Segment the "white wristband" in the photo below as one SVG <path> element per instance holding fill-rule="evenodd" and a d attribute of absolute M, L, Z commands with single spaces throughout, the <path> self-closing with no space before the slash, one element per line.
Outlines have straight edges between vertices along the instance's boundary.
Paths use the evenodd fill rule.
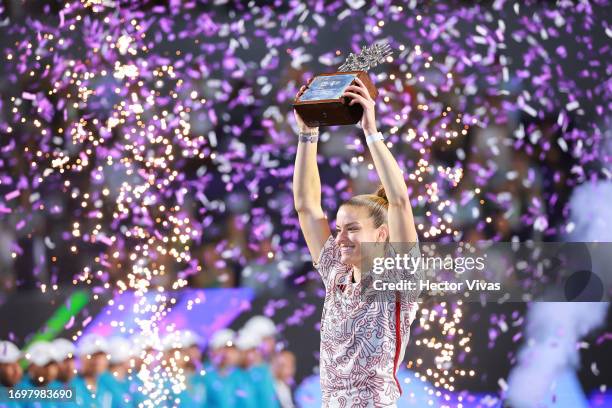
<path fill-rule="evenodd" d="M 368 146 L 374 142 L 377 141 L 382 141 L 385 139 L 384 138 L 383 134 L 379 131 L 379 132 L 369 135 L 366 136 L 366 142 Z"/>

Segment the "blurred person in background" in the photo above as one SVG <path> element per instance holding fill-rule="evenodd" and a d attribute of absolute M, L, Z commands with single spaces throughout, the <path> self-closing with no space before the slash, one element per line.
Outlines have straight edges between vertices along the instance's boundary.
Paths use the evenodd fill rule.
<path fill-rule="evenodd" d="M 19 363 L 21 357 L 21 353 L 18 347 L 14 343 L 7 341 L 0 341 L 0 395 L 7 396 L 8 392 L 8 388 L 14 388 L 20 383 L 23 377 L 23 371 Z M 18 407 L 20 405 L 15 402 L 4 402 L 3 404 L 8 408 Z"/>
<path fill-rule="evenodd" d="M 323 406 L 322 397 L 320 377 L 318 373 L 318 366 L 316 372 L 302 380 L 302 382 L 296 387 L 294 395 L 295 400 L 300 408 L 319 408 Z"/>
<path fill-rule="evenodd" d="M 237 348 L 241 351 L 241 367 L 244 371 L 247 379 L 254 387 L 253 400 L 257 402 L 257 407 L 274 408 L 278 408 L 279 405 L 274 385 L 274 379 L 270 366 L 265 360 L 261 350 L 262 338 L 258 332 L 253 331 L 245 326 L 239 333 L 236 343 Z"/>
<path fill-rule="evenodd" d="M 101 374 L 99 380 L 100 384 L 112 394 L 112 408 L 119 408 L 133 405 L 133 399 L 130 393 L 129 388 L 128 371 L 130 367 L 131 347 L 131 343 L 127 339 L 120 337 L 114 337 L 109 340 L 109 368 Z"/>
<path fill-rule="evenodd" d="M 241 358 L 241 353 L 236 346 L 236 335 L 234 331 L 229 329 L 223 329 L 214 333 L 208 344 L 210 362 L 205 365 L 205 379 L 207 400 L 206 406 L 212 408 L 255 408 L 260 406 L 253 399 L 253 386 L 244 372 L 239 366 Z"/>
<path fill-rule="evenodd" d="M 199 346 L 200 339 L 193 331 L 189 330 L 181 331 L 181 341 L 183 352 L 189 359 L 186 364 L 188 371 L 193 372 L 200 371 L 202 367 L 202 353 Z"/>
<path fill-rule="evenodd" d="M 27 374 L 22 381 L 29 386 L 40 387 L 45 387 L 56 379 L 58 374 L 58 366 L 51 343 L 44 341 L 36 341 L 29 346 L 25 355 L 28 362 Z"/>
<path fill-rule="evenodd" d="M 75 358 L 76 356 L 76 348 L 73 343 L 66 339 L 62 338 L 59 338 L 50 343 L 57 362 L 58 370 L 57 378 L 53 382 L 49 384 L 49 388 L 61 390 L 63 389 L 68 390 L 71 386 L 71 382 L 77 374 Z M 63 401 L 57 404 L 63 408 L 68 408 L 79 407 L 75 397 L 73 401 Z"/>
<path fill-rule="evenodd" d="M 175 365 L 180 368 L 184 369 L 187 365 L 188 358 L 184 352 L 180 336 L 180 333 L 175 331 L 167 334 L 162 338 L 162 345 L 164 353 L 164 358 L 168 364 Z"/>
<path fill-rule="evenodd" d="M 276 350 L 276 338 L 277 330 L 273 321 L 269 318 L 261 315 L 257 315 L 249 319 L 243 329 L 259 338 L 261 342 L 259 349 L 262 355 L 263 359 L 269 363 L 271 360 Z"/>
<path fill-rule="evenodd" d="M 135 378 L 143 367 L 145 357 L 153 352 L 153 341 L 151 337 L 140 334 L 132 336 L 131 340 L 132 348 L 131 346 L 132 353 L 132 357 L 130 360 L 130 372 Z"/>
<path fill-rule="evenodd" d="M 205 405 L 206 399 L 206 395 L 205 372 L 202 368 L 202 354 L 198 345 L 199 337 L 193 332 L 189 330 L 185 330 L 180 333 L 182 352 L 187 359 L 184 367 L 186 379 L 187 393 L 189 400 L 193 402 L 194 406 L 200 407 Z"/>
<path fill-rule="evenodd" d="M 25 356 L 29 364 L 27 371 L 27 375 L 23 378 L 19 388 L 25 390 L 48 389 L 53 388 L 52 385 L 58 375 L 58 366 L 52 344 L 46 341 L 36 341 L 29 347 Z M 39 400 L 41 401 L 29 401 L 22 405 L 29 408 L 55 408 L 60 404 L 52 401 Z"/>
<path fill-rule="evenodd" d="M 58 372 L 55 384 L 58 388 L 62 388 L 66 387 L 76 374 L 76 366 L 75 362 L 76 348 L 73 343 L 66 339 L 62 338 L 55 339 L 51 345 L 55 355 L 58 367 Z"/>
<path fill-rule="evenodd" d="M 83 337 L 79 342 L 77 348 L 79 359 L 79 371 L 77 376 L 73 378 L 70 384 L 74 389 L 77 405 L 89 408 L 91 407 L 102 408 L 112 408 L 112 393 L 101 384 L 100 380 L 100 376 L 108 369 L 109 359 L 107 355 L 108 351 L 108 343 L 103 337 L 94 334 L 90 334 Z"/>
<path fill-rule="evenodd" d="M 182 333 L 178 331 L 174 331 L 169 333 L 162 339 L 162 343 L 164 351 L 164 356 L 166 367 L 172 367 L 180 373 L 185 375 L 186 383 L 186 388 L 174 396 L 180 399 L 180 407 L 185 408 L 198 407 L 202 406 L 205 401 L 200 402 L 196 402 L 193 397 L 196 393 L 192 393 L 193 390 L 190 386 L 190 372 L 193 372 L 190 361 L 183 343 Z M 173 387 L 172 383 L 167 379 L 167 386 L 171 388 Z M 202 399 L 205 394 L 205 391 L 196 396 Z"/>
<path fill-rule="evenodd" d="M 141 334 L 137 334 L 130 339 L 131 347 L 131 357 L 129 361 L 128 376 L 128 386 L 129 392 L 133 399 L 133 405 L 137 406 L 145 401 L 145 396 L 143 392 L 143 382 L 139 375 L 144 366 L 146 356 L 151 354 L 153 351 L 153 341 L 151 337 Z"/>
<path fill-rule="evenodd" d="M 294 408 L 295 406 L 292 393 L 292 389 L 294 385 L 294 378 L 296 370 L 296 359 L 295 354 L 288 350 L 284 350 L 275 354 L 272 359 L 272 369 L 275 381 L 275 387 L 277 398 L 280 404 L 281 408 Z"/>

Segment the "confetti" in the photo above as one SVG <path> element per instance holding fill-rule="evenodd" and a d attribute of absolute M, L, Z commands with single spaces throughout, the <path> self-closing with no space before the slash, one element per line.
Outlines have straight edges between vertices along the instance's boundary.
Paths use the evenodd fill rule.
<path fill-rule="evenodd" d="M 159 343 L 162 328 L 155 326 L 172 308 L 173 292 L 226 266 L 245 268 L 249 262 L 262 263 L 308 252 L 297 229 L 290 188 L 295 152 L 295 125 L 290 104 L 299 87 L 316 73 L 333 71 L 351 52 L 385 39 L 394 48 L 394 59 L 370 72 L 379 92 L 376 115 L 409 185 L 420 240 L 450 242 L 471 239 L 511 240 L 520 236 L 555 238 L 567 219 L 567 192 L 587 179 L 610 178 L 605 140 L 610 128 L 608 70 L 609 45 L 601 39 L 612 35 L 604 16 L 609 2 L 559 4 L 494 1 L 493 5 L 434 3 L 425 8 L 415 0 L 401 7 L 386 1 L 292 2 L 288 8 L 261 5 L 228 14 L 229 2 L 218 1 L 204 7 L 193 2 L 172 2 L 141 9 L 111 0 L 68 1 L 59 12 L 46 8 L 43 15 L 30 14 L 26 25 L 0 15 L 3 37 L 0 98 L 0 223 L 16 227 L 9 246 L 13 259 L 24 255 L 17 241 L 27 234 L 39 235 L 51 256 L 76 253 L 88 261 L 72 279 L 73 285 L 89 287 L 96 293 L 134 291 L 139 298 L 138 310 L 155 310 L 153 318 L 143 318 L 139 330 Z M 319 160 L 323 176 L 323 203 L 331 220 L 342 199 L 365 187 L 359 180 L 377 180 L 356 127 L 324 129 Z M 157 386 L 167 380 L 179 385 L 180 376 L 170 367 L 146 378 L 151 405 L 166 404 Z M 449 365 L 459 365 L 460 351 L 416 368 L 429 378 Z M 439 334 L 445 325 L 428 322 L 439 337 L 420 345 L 450 344 L 468 337 L 468 332 L 450 339 Z M 500 319 L 492 327 L 491 338 L 511 333 L 514 343 L 523 338 Z M 228 258 L 208 260 L 204 254 L 208 242 L 219 252 L 235 247 Z M 445 307 L 454 324 L 444 330 L 461 330 L 461 307 Z M 306 287 L 317 274 L 288 277 L 295 286 Z M 526 209 L 513 208 L 512 196 L 527 195 Z M 30 230 L 30 220 L 49 219 L 47 228 Z M 243 226 L 230 236 L 224 232 L 230 219 Z M 63 273 L 55 261 L 50 263 L 50 280 Z M 292 324 L 310 311 L 306 308 L 293 314 Z M 510 225 L 507 231 L 491 231 L 491 225 Z M 219 278 L 232 285 L 231 273 L 221 273 Z M 551 180 L 551 186 L 540 188 L 540 180 Z M 246 242 L 240 245 L 230 241 L 238 236 Z M 230 204 L 230 192 L 240 197 Z"/>

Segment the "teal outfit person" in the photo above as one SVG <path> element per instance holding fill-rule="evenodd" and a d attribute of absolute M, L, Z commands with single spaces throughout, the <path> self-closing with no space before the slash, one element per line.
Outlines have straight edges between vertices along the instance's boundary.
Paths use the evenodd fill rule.
<path fill-rule="evenodd" d="M 319 408 L 323 405 L 320 381 L 320 377 L 317 373 L 304 379 L 296 389 L 295 394 L 295 400 L 298 406 L 302 408 Z"/>
<path fill-rule="evenodd" d="M 144 403 L 146 397 L 143 391 L 144 385 L 141 379 L 139 378 L 137 373 L 133 372 L 128 376 L 128 392 L 132 398 L 132 403 L 134 407 L 138 407 L 140 403 Z"/>
<path fill-rule="evenodd" d="M 270 368 L 267 363 L 261 363 L 251 367 L 246 370 L 246 374 L 254 388 L 255 392 L 254 397 L 258 407 L 265 408 L 280 408 L 280 405 L 276 396 L 276 392 L 274 384 L 274 379 Z"/>
<path fill-rule="evenodd" d="M 93 408 L 113 408 L 113 393 L 107 388 L 98 380 L 96 390 L 93 394 L 87 387 L 85 379 L 80 376 L 76 376 L 70 381 L 70 385 L 75 393 L 75 401 L 78 407 Z"/>
<path fill-rule="evenodd" d="M 99 383 L 106 392 L 110 393 L 112 397 L 111 408 L 126 408 L 134 406 L 134 398 L 130 392 L 130 384 L 127 378 L 123 380 L 117 378 L 107 371 L 101 374 L 99 379 Z"/>
<path fill-rule="evenodd" d="M 112 399 L 111 404 L 111 408 L 128 408 L 134 406 L 134 397 L 130 392 L 129 361 L 133 354 L 132 344 L 128 339 L 118 336 L 109 338 L 107 347 L 110 366 L 106 371 L 100 374 L 99 379 L 99 383 L 103 389 L 111 394 Z"/>
<path fill-rule="evenodd" d="M 72 391 L 72 401 L 67 400 L 63 401 L 57 403 L 59 408 L 76 408 L 80 406 L 76 402 L 75 390 L 71 388 L 71 383 L 64 383 L 60 381 L 55 380 L 47 386 L 51 389 L 64 390 L 68 391 L 68 390 Z"/>
<path fill-rule="evenodd" d="M 181 407 L 189 408 L 193 407 L 194 408 L 207 406 L 207 393 L 205 379 L 205 373 L 203 370 L 190 373 L 187 376 L 186 384 L 187 388 L 186 390 L 187 398 L 185 405 L 181 402 Z"/>
<path fill-rule="evenodd" d="M 0 408 L 22 408 L 23 406 L 24 405 L 19 405 L 19 403 L 10 401 L 9 403 L 9 401 L 5 399 L 5 402 L 0 402 Z M 7 391 L 6 387 L 0 386 L 0 392 L 5 392 Z M 0 394 L 1 395 L 8 395 L 6 394 Z"/>
<path fill-rule="evenodd" d="M 53 379 L 49 370 L 52 364 L 56 363 L 55 355 L 51 343 L 44 341 L 36 341 L 28 347 L 26 356 L 28 361 L 28 369 L 31 375 L 24 375 L 19 388 L 26 391 L 44 391 L 53 390 Z M 52 399 L 38 398 L 40 399 L 27 401 L 20 404 L 23 408 L 54 408 L 58 407 L 58 403 Z M 40 377 L 46 383 L 42 384 L 35 382 Z"/>
<path fill-rule="evenodd" d="M 0 384 L 0 396 L 3 398 L 4 402 L 0 402 L 0 408 L 19 408 L 23 407 L 23 404 L 20 405 L 18 402 L 10 401 L 8 399 L 9 392 L 9 388 L 4 386 Z M 11 388 L 14 390 L 18 390 L 21 384 L 22 383 L 15 385 L 16 386 Z"/>
<path fill-rule="evenodd" d="M 26 389 L 27 385 L 28 379 L 26 379 L 26 375 L 24 375 L 19 383 L 15 384 L 13 387 L 9 388 L 4 386 L 0 383 L 0 395 L 5 402 L 0 402 L 0 408 L 13 408 L 18 407 L 20 408 L 25 406 L 26 404 L 8 400 L 9 389 L 15 390 L 14 391 Z"/>
<path fill-rule="evenodd" d="M 63 395 L 67 398 L 57 402 L 57 405 L 62 408 L 78 408 L 76 401 L 75 391 L 71 387 L 70 380 L 64 381 L 61 377 L 67 375 L 64 371 L 70 368 L 65 366 L 66 360 L 73 359 L 76 352 L 76 347 L 72 342 L 64 338 L 57 338 L 50 343 L 53 351 L 54 357 L 58 364 L 58 378 L 47 385 L 49 389 L 63 391 Z"/>
<path fill-rule="evenodd" d="M 57 402 L 51 401 L 46 401 L 40 398 L 40 400 L 21 403 L 18 406 L 25 408 L 58 408 Z M 26 375 L 19 384 L 17 388 L 21 390 L 41 390 L 52 389 L 52 383 L 47 386 L 42 386 L 40 387 L 35 384 L 30 377 Z"/>
<path fill-rule="evenodd" d="M 222 371 L 214 367 L 210 366 L 206 371 L 204 378 L 207 396 L 207 408 L 257 408 L 262 407 L 255 398 L 256 392 L 254 386 L 251 382 L 249 375 L 243 370 L 238 368 L 228 368 Z"/>

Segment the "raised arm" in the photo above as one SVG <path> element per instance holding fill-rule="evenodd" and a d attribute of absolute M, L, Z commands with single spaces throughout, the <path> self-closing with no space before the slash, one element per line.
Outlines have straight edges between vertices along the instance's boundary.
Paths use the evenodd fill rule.
<path fill-rule="evenodd" d="M 416 230 L 406 184 L 399 165 L 387 147 L 383 140 L 376 140 L 368 143 L 377 173 L 385 190 L 387 198 L 389 202 L 388 219 L 390 242 L 416 242 L 417 238 Z M 363 82 L 357 78 L 357 85 L 353 85 L 347 88 L 345 95 L 352 98 L 350 104 L 359 103 L 364 109 L 361 125 L 367 138 L 378 133 L 375 121 L 375 104 Z"/>
<path fill-rule="evenodd" d="M 317 162 L 317 150 L 318 128 L 309 128 L 295 111 L 294 112 L 300 135 L 298 144 L 293 181 L 294 204 L 297 212 L 300 225 L 313 261 L 317 262 L 324 244 L 331 234 L 329 226 L 321 205 L 321 185 Z M 304 91 L 306 87 L 302 87 L 297 97 Z"/>

